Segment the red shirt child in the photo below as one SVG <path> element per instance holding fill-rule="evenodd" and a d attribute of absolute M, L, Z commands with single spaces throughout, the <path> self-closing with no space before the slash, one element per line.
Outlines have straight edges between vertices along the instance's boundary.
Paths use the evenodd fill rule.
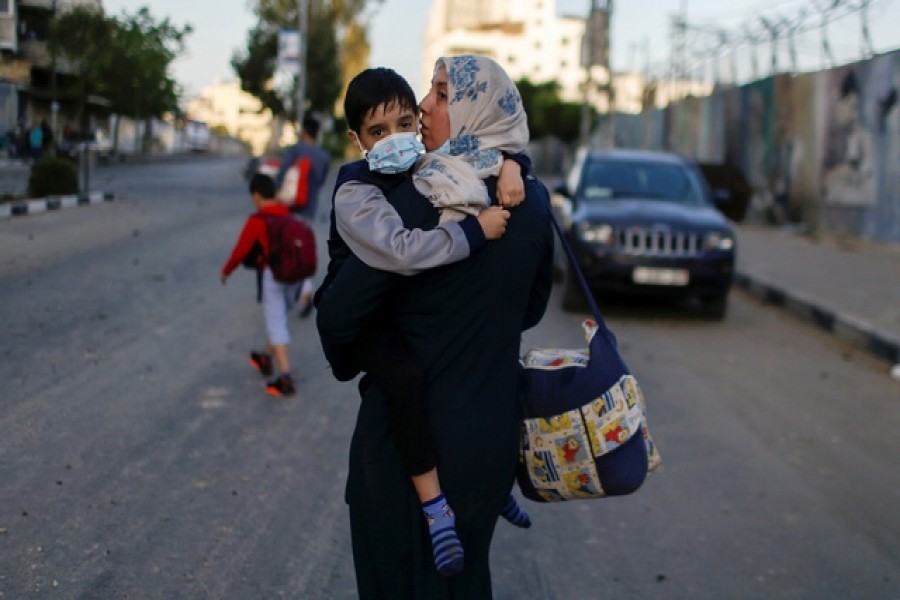
<path fill-rule="evenodd" d="M 266 231 L 266 220 L 256 213 L 248 217 L 229 258 L 221 269 L 221 276 L 224 281 L 233 271 L 255 252 L 259 253 L 262 266 L 266 264 L 263 258 L 268 255 L 269 247 Z M 258 204 L 259 211 L 266 214 L 285 216 L 289 216 L 290 212 L 288 206 L 279 202 L 271 201 L 263 201 Z"/>

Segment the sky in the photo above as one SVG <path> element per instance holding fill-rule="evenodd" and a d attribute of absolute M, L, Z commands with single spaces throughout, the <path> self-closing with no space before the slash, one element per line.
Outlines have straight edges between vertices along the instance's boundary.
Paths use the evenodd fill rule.
<path fill-rule="evenodd" d="M 663 70 L 668 63 L 671 18 L 685 8 L 688 23 L 738 32 L 751 22 L 758 25 L 760 16 L 793 18 L 801 9 L 830 4 L 828 0 L 655 0 L 621 0 L 614 3 L 611 37 L 611 58 L 614 70 Z M 168 17 L 177 25 L 190 24 L 194 30 L 188 39 L 186 54 L 175 61 L 172 72 L 189 97 L 199 94 L 208 84 L 236 77 L 230 66 L 231 55 L 246 46 L 247 33 L 254 23 L 250 0 L 102 0 L 107 13 L 135 12 L 141 6 L 150 6 L 151 14 L 158 18 Z M 422 91 L 420 52 L 431 0 L 386 0 L 370 20 L 371 65 L 390 66 L 409 79 L 415 90 Z M 900 48 L 900 0 L 870 0 L 869 29 L 874 51 L 881 52 Z M 861 20 L 855 15 L 828 24 L 828 38 L 838 64 L 858 60 L 861 50 Z M 817 29 L 797 39 L 798 62 L 802 71 L 822 68 L 821 35 Z M 591 0 L 557 0 L 557 13 L 584 16 L 588 11 Z M 748 46 L 737 50 L 738 72 L 749 72 L 750 56 Z M 770 46 L 766 43 L 758 52 L 758 65 L 767 72 L 770 61 Z M 779 65 L 788 66 L 786 43 L 779 54 Z M 695 58 L 690 64 L 703 66 Z"/>

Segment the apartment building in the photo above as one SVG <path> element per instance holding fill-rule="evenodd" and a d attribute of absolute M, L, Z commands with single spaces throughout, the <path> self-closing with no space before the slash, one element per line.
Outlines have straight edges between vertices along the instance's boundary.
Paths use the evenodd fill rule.
<path fill-rule="evenodd" d="M 515 81 L 525 77 L 536 83 L 552 80 L 559 82 L 561 99 L 572 102 L 582 102 L 586 71 L 582 64 L 582 50 L 587 20 L 582 16 L 559 16 L 555 0 L 433 0 L 426 31 L 422 81 L 427 84 L 431 79 L 434 62 L 439 56 L 472 53 L 487 55 L 499 62 Z M 639 113 L 646 104 L 659 107 L 689 95 L 709 95 L 713 86 L 705 82 L 685 81 L 650 82 L 639 72 L 611 72 L 603 66 L 593 66 L 589 99 L 599 112 L 616 112 Z M 607 27 L 598 30 L 596 43 L 608 51 L 610 33 Z"/>
<path fill-rule="evenodd" d="M 435 60 L 441 56 L 468 53 L 477 53 L 491 57 L 504 67 L 514 80 L 526 78 L 536 83 L 555 80 L 560 84 L 560 97 L 567 101 L 581 102 L 583 98 L 583 84 L 586 79 L 586 71 L 582 64 L 582 46 L 585 30 L 585 18 L 575 16 L 557 16 L 556 0 L 434 0 L 424 38 L 423 82 L 430 82 Z M 602 112 L 610 110 L 608 95 L 604 90 L 610 81 L 608 68 L 594 65 L 591 69 L 592 84 L 589 94 L 590 101 Z M 606 44 L 609 40 L 597 40 L 597 44 Z"/>
<path fill-rule="evenodd" d="M 0 135 L 20 123 L 24 124 L 45 119 L 56 123 L 58 117 L 66 112 L 66 102 L 52 96 L 53 79 L 76 76 L 64 60 L 57 59 L 55 69 L 47 45 L 50 21 L 56 12 L 75 5 L 95 5 L 102 8 L 101 0 L 0 0 Z M 102 108 L 103 99 L 93 97 L 93 102 Z"/>
<path fill-rule="evenodd" d="M 295 143 L 296 135 L 292 127 L 280 127 L 281 123 L 274 120 L 269 110 L 263 110 L 259 99 L 241 89 L 239 80 L 217 82 L 205 88 L 199 96 L 190 100 L 187 107 L 187 114 L 192 118 L 206 123 L 211 127 L 224 127 L 230 135 L 249 144 L 255 156 L 263 154 L 273 135 L 281 135 L 276 145 L 283 146 Z"/>

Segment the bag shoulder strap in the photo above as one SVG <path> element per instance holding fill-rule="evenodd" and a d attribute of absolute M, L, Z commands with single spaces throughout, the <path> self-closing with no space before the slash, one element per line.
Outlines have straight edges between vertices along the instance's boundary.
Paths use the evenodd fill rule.
<path fill-rule="evenodd" d="M 554 214 L 552 207 L 548 204 L 548 211 L 554 229 L 568 258 L 569 266 L 569 270 L 566 276 L 569 277 L 574 275 L 576 277 L 600 330 L 609 331 L 584 275 L 576 260 L 574 253 L 565 236 Z"/>

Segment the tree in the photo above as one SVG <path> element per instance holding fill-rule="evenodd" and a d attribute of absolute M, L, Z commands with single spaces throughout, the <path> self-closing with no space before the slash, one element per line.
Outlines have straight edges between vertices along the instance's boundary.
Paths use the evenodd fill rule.
<path fill-rule="evenodd" d="M 348 48 L 355 53 L 368 51 L 364 27 L 359 20 L 368 3 L 364 0 L 309 0 L 306 76 L 306 109 L 330 114 L 344 87 L 342 66 L 348 64 L 346 57 Z M 269 109 L 276 118 L 296 119 L 296 109 L 293 105 L 297 89 L 292 89 L 286 94 L 274 89 L 272 83 L 277 66 L 278 32 L 283 27 L 297 27 L 298 21 L 298 0 L 256 0 L 257 25 L 249 32 L 246 50 L 233 54 L 231 64 L 241 81 L 242 89 L 259 98 L 264 109 Z M 377 4 L 384 0 L 372 0 Z"/>
<path fill-rule="evenodd" d="M 133 14 L 122 13 L 121 17 L 108 17 L 100 8 L 90 5 L 76 5 L 70 9 L 58 13 L 51 22 L 49 45 L 52 55 L 62 57 L 72 66 L 76 76 L 72 79 L 78 99 L 77 121 L 84 127 L 85 108 L 88 95 L 95 94 L 108 99 L 114 112 L 137 119 L 144 119 L 178 109 L 178 87 L 168 72 L 172 62 L 184 49 L 184 40 L 192 30 L 190 26 L 176 27 L 167 18 L 158 23 L 145 6 Z"/>
<path fill-rule="evenodd" d="M 118 58 L 107 63 L 104 74 L 104 90 L 117 113 L 140 119 L 177 111 L 179 93 L 178 86 L 168 73 L 170 65 L 184 50 L 185 37 L 193 30 L 189 24 L 178 28 L 166 18 L 159 22 L 154 19 L 147 8 L 143 6 L 133 15 L 124 14 L 115 20 L 111 38 L 108 44 L 109 52 Z"/>
<path fill-rule="evenodd" d="M 113 19 L 112 35 L 108 41 L 109 52 L 118 58 L 105 66 L 103 92 L 111 102 L 112 108 L 116 113 L 140 120 L 144 120 L 170 112 L 177 113 L 180 92 L 176 83 L 169 75 L 169 66 L 184 50 L 185 37 L 193 31 L 190 25 L 179 27 L 172 24 L 167 17 L 158 23 L 145 6 L 132 15 L 123 12 L 121 17 Z M 113 136 L 114 149 L 118 146 L 118 119 Z"/>
<path fill-rule="evenodd" d="M 579 137 L 581 113 L 581 104 L 562 101 L 558 96 L 559 85 L 555 80 L 541 83 L 533 83 L 526 78 L 515 82 L 523 99 L 523 105 L 527 113 L 530 135 L 531 139 L 538 139 L 548 136 L 554 136 L 567 143 L 575 142 Z M 592 120 L 596 115 L 596 110 L 591 106 Z"/>
<path fill-rule="evenodd" d="M 104 14 L 101 8 L 91 5 L 77 5 L 72 8 L 57 14 L 51 22 L 48 43 L 48 47 L 54 63 L 51 67 L 55 72 L 57 65 L 57 57 L 63 58 L 70 64 L 76 75 L 69 85 L 77 97 L 77 119 L 80 125 L 83 119 L 88 95 L 99 92 L 103 82 L 103 72 L 113 56 L 108 51 L 107 41 L 111 36 L 114 24 Z"/>

